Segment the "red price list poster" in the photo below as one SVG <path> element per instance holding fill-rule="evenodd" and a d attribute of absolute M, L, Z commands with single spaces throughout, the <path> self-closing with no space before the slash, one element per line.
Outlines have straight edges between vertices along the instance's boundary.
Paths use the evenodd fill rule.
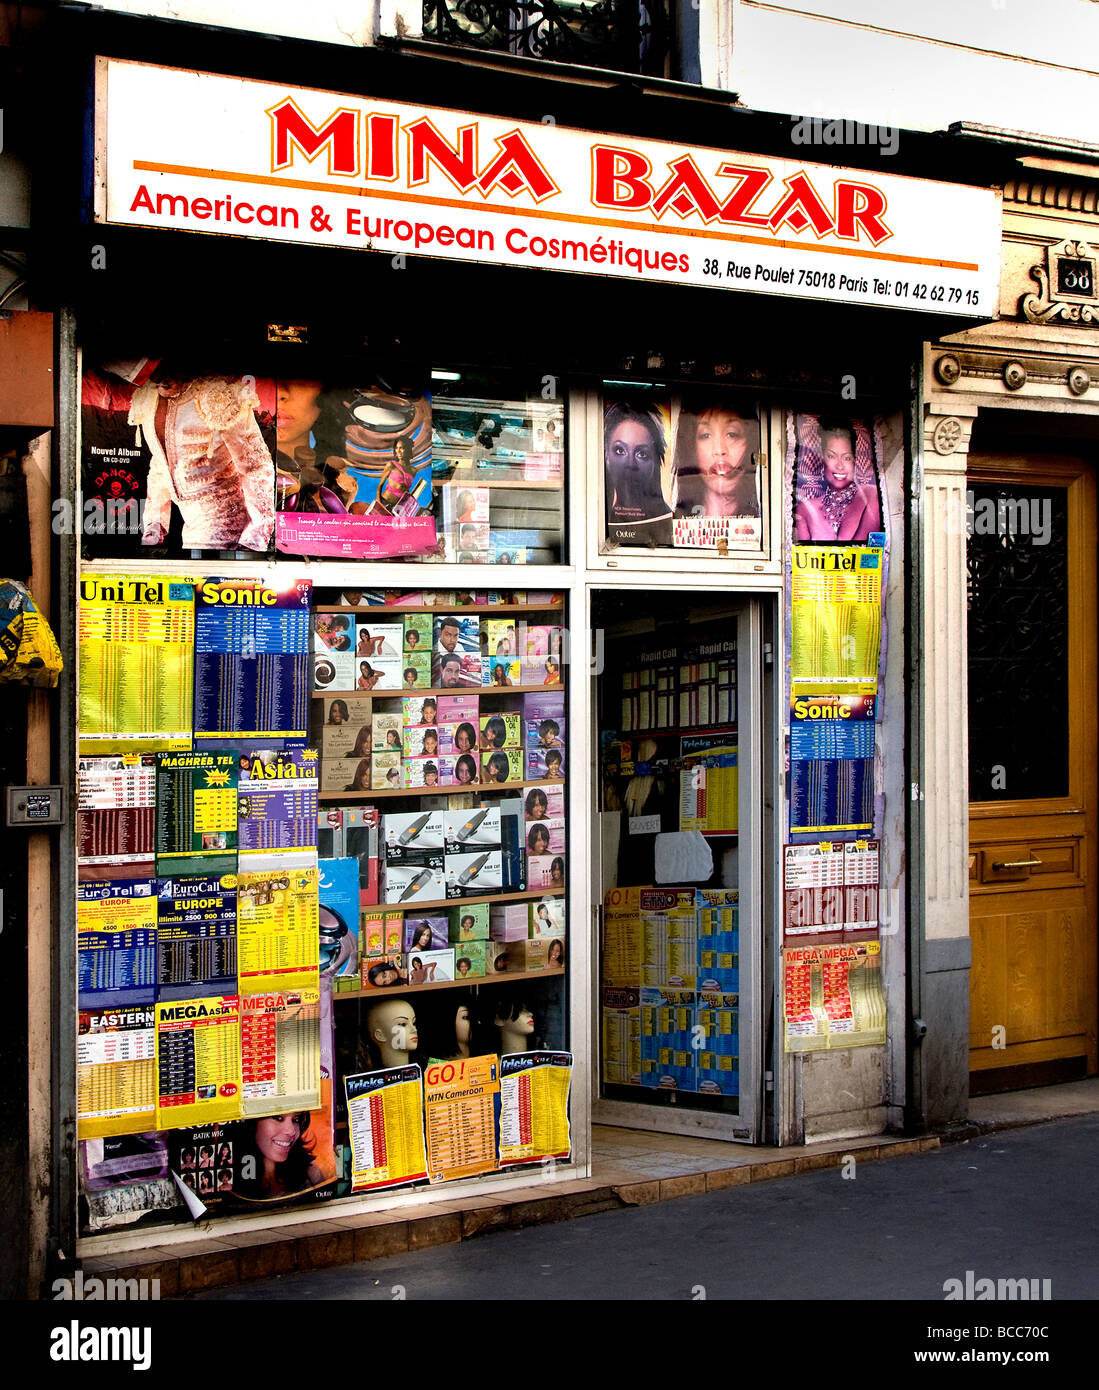
<path fill-rule="evenodd" d="M 568 1097 L 571 1080 L 572 1055 L 568 1053 L 540 1051 L 521 1054 L 504 1055 L 501 1059 L 500 1165 L 504 1165 L 539 1162 L 546 1158 L 565 1159 L 572 1152 L 568 1113 Z"/>
<path fill-rule="evenodd" d="M 320 990 L 312 989 L 241 996 L 241 1037 L 244 1117 L 248 1117 L 319 1109 L 321 1103 L 320 1090 Z"/>
<path fill-rule="evenodd" d="M 424 1135 L 422 1074 L 418 1066 L 410 1065 L 345 1078 L 352 1153 L 352 1191 L 359 1191 L 405 1184 L 426 1179 L 427 1169 Z"/>

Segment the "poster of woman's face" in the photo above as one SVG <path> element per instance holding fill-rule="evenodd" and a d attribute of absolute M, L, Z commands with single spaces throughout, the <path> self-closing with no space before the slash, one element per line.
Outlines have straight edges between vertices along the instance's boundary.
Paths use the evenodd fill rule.
<path fill-rule="evenodd" d="M 670 411 L 665 402 L 642 399 L 608 400 L 604 415 L 604 447 L 607 536 L 609 541 L 632 546 L 664 546 L 671 542 L 670 468 L 666 459 Z"/>
<path fill-rule="evenodd" d="M 761 536 L 759 484 L 756 467 L 760 446 L 760 428 L 756 403 L 715 392 L 684 397 L 676 421 L 673 473 L 675 517 L 673 536 L 675 546 L 710 548 L 758 545 Z"/>
<path fill-rule="evenodd" d="M 798 543 L 867 544 L 871 534 L 883 530 L 877 462 L 878 451 L 873 421 L 812 415 L 795 416 L 795 539 Z"/>

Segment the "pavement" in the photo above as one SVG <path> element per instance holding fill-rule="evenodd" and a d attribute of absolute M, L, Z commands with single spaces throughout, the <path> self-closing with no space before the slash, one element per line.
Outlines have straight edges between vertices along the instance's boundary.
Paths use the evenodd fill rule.
<path fill-rule="evenodd" d="M 1032 1298 L 1062 1301 L 1099 1299 L 1099 1236 L 1094 1218 L 1094 1192 L 1099 1170 L 1099 1115 L 1091 1114 L 996 1133 L 887 1162 L 851 1163 L 754 1186 L 746 1185 L 521 1231 L 510 1230 L 428 1251 L 405 1252 L 365 1264 L 302 1272 L 196 1295 L 195 1300 L 514 1301 L 671 1300 L 934 1302 L 949 1313 L 950 1280 L 1027 1280 L 1027 1307 L 1016 1320 L 1036 1321 Z"/>
<path fill-rule="evenodd" d="M 1099 1136 L 1099 1077 L 1085 1081 L 971 1100 L 969 1123 L 939 1134 L 911 1138 L 889 1135 L 785 1148 L 739 1145 L 713 1140 L 595 1126 L 592 1178 L 524 1184 L 513 1192 L 402 1205 L 395 1210 L 341 1217 L 339 1205 L 329 1208 L 333 1216 L 250 1230 L 223 1221 L 192 1240 L 149 1247 L 136 1232 L 134 1250 L 83 1259 L 85 1277 L 159 1278 L 162 1299 L 192 1296 L 262 1281 L 265 1290 L 292 1276 L 310 1276 L 344 1267 L 349 1280 L 381 1280 L 406 1267 L 400 1262 L 430 1248 L 432 1265 L 444 1270 L 485 1238 L 556 1223 L 586 1223 L 598 1216 L 667 1208 L 672 1225 L 687 1208 L 674 1199 L 701 1201 L 725 1197 L 739 1213 L 751 1187 L 750 1210 L 767 1210 L 772 1201 L 814 1204 L 820 1191 L 869 1191 L 884 1183 L 883 1200 L 893 1200 L 887 1178 L 878 1179 L 878 1168 L 904 1173 L 941 1151 L 947 1165 L 932 1164 L 934 1171 L 953 1171 L 954 1153 L 996 1134 L 1065 1120 L 1085 1130 L 1091 1122 Z M 1018 1151 L 1042 1151 L 1051 1144 L 1044 1129 Z M 674 1297 L 647 1284 L 629 1297 Z M 857 1172 L 864 1181 L 848 1189 L 844 1169 Z M 768 1196 L 761 1199 L 756 1190 L 759 1183 L 768 1183 Z M 659 1231 L 665 1217 L 645 1216 Z M 1087 1181 L 1075 1190 L 1090 1193 L 1095 1185 Z M 929 1297 L 928 1293 L 900 1293 L 898 1297 Z M 1089 1210 L 1085 1230 L 1095 1222 Z M 865 1211 L 861 1199 L 852 1210 Z M 1076 1156 L 1089 1158 L 1086 1147 Z"/>

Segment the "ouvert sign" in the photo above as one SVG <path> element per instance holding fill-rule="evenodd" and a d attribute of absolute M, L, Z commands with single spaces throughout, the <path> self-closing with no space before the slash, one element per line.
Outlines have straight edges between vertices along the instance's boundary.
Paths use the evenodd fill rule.
<path fill-rule="evenodd" d="M 97 67 L 97 221 L 448 258 L 981 317 L 996 315 L 1000 258 L 1000 195 L 980 188 L 605 134 L 100 58 Z"/>

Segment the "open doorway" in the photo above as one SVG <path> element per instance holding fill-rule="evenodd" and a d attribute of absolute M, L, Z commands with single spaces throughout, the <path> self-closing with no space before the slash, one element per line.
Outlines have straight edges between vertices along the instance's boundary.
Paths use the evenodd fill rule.
<path fill-rule="evenodd" d="M 602 633 L 602 663 L 594 694 L 598 749 L 594 856 L 601 909 L 597 960 L 600 1018 L 596 1120 L 613 1125 L 751 1141 L 759 1138 L 761 1084 L 761 777 L 761 603 L 749 597 L 684 590 L 599 589 L 592 594 L 592 627 Z"/>

